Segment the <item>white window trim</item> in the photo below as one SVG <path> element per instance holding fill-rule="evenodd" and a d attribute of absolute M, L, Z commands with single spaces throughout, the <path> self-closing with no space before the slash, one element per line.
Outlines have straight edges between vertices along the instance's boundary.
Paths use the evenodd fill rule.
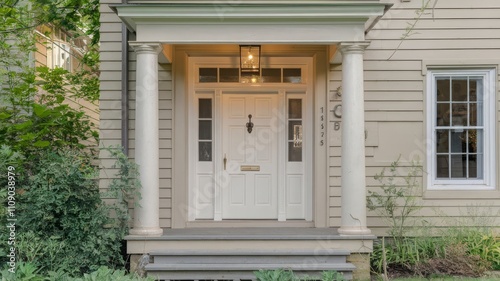
<path fill-rule="evenodd" d="M 428 138 L 427 161 L 427 190 L 494 190 L 496 187 L 496 180 L 495 175 L 496 169 L 495 160 L 496 150 L 495 140 L 496 132 L 495 128 L 496 120 L 496 113 L 495 106 L 497 102 L 496 96 L 495 81 L 496 74 L 494 69 L 465 69 L 461 70 L 453 69 L 433 69 L 427 71 L 427 106 L 427 134 Z M 484 81 L 484 166 L 484 179 L 480 180 L 475 179 L 469 180 L 439 180 L 435 179 L 436 171 L 436 148 L 435 143 L 436 137 L 434 131 L 436 124 L 436 98 L 434 94 L 436 87 L 436 76 L 440 75 L 456 75 L 479 76 L 483 77 Z"/>

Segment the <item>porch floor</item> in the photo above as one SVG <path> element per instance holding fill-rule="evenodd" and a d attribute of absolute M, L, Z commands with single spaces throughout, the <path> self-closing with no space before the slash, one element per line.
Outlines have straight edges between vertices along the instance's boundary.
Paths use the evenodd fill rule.
<path fill-rule="evenodd" d="M 153 237 L 136 236 L 130 235 L 124 238 L 128 241 L 145 240 L 154 241 L 187 240 L 373 240 L 377 237 L 373 235 L 360 235 L 344 236 L 339 234 L 335 228 L 310 228 L 288 227 L 259 227 L 255 228 L 245 227 L 222 227 L 220 228 L 196 228 L 174 229 L 163 229 L 163 236 Z"/>

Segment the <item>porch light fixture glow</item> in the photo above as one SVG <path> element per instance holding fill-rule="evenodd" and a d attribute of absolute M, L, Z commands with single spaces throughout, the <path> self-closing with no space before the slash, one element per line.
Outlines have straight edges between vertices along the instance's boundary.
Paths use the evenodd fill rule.
<path fill-rule="evenodd" d="M 260 76 L 261 52 L 261 45 L 240 45 L 240 69 L 242 78 L 256 78 Z"/>

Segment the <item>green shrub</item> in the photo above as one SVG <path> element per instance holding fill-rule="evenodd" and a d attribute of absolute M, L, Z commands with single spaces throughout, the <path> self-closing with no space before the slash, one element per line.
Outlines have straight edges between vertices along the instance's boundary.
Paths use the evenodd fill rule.
<path fill-rule="evenodd" d="M 75 281 L 153 281 L 156 279 L 150 278 L 142 278 L 134 274 L 128 274 L 123 270 L 116 270 L 105 267 L 99 267 L 97 270 L 90 273 L 83 274 L 83 276 L 76 277 L 72 277 L 61 270 L 55 272 L 53 271 L 41 274 L 39 269 L 34 265 L 30 263 L 19 263 L 15 275 L 6 270 L 0 271 L 2 277 L 1 281 Z"/>
<path fill-rule="evenodd" d="M 97 177 L 98 169 L 87 156 L 78 151 L 58 152 L 44 151 L 33 167 L 29 178 L 24 185 L 18 187 L 17 201 L 17 224 L 19 225 L 17 241 L 17 260 L 33 263 L 42 273 L 61 270 L 72 275 L 77 275 L 94 270 L 104 265 L 112 267 L 122 266 L 124 262 L 121 253 L 121 245 L 123 238 L 127 233 L 128 212 L 125 210 L 129 200 L 137 191 L 140 186 L 137 182 L 137 167 L 127 159 L 119 149 L 111 149 L 118 159 L 119 178 L 112 182 L 109 195 L 120 198 L 111 205 L 106 205 L 101 198 Z M 119 216 L 111 217 L 110 210 Z"/>
<path fill-rule="evenodd" d="M 263 270 L 255 271 L 254 274 L 259 281 L 298 281 L 317 280 L 319 278 L 306 276 L 302 277 L 298 277 L 292 270 L 286 269 L 277 269 L 275 270 Z M 345 280 L 342 273 L 336 272 L 338 271 L 326 271 L 322 272 L 321 279 L 323 281 L 343 281 Z"/>

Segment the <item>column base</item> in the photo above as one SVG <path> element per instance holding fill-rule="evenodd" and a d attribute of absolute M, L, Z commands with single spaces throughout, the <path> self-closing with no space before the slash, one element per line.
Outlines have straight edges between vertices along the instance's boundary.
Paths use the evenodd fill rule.
<path fill-rule="evenodd" d="M 371 230 L 365 227 L 355 226 L 342 226 L 338 229 L 338 233 L 341 235 L 346 235 L 344 236 L 353 235 L 371 235 Z"/>
<path fill-rule="evenodd" d="M 132 229 L 131 229 L 129 234 L 131 235 L 140 236 L 162 236 L 163 234 L 163 230 L 160 228 L 134 228 Z"/>

